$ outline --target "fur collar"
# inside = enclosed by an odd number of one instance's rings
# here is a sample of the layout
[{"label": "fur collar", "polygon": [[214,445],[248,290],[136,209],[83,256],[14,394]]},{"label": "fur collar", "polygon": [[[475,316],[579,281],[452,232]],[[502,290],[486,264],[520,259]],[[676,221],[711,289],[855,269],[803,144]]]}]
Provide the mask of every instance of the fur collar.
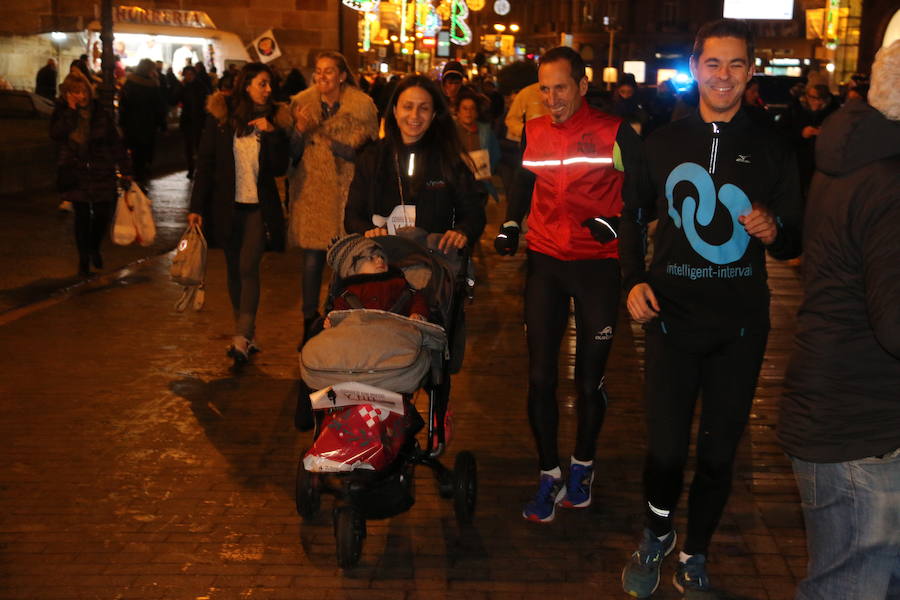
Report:
[{"label": "fur collar", "polygon": [[[206,103],[206,110],[218,121],[220,125],[226,125],[230,111],[229,102],[229,95],[218,91],[208,96]],[[273,111],[274,115],[272,120],[276,127],[283,129],[290,129],[293,125],[293,120],[288,104],[276,102],[273,105]]]},{"label": "fur collar", "polygon": [[[348,113],[358,118],[362,118],[366,113],[366,108],[371,101],[367,94],[355,87],[351,86],[345,86],[341,93],[339,101],[340,107],[337,114]],[[315,85],[308,88],[291,97],[291,105],[303,105],[312,108],[311,114],[318,120],[321,114],[320,106],[321,104],[321,95]]]}]

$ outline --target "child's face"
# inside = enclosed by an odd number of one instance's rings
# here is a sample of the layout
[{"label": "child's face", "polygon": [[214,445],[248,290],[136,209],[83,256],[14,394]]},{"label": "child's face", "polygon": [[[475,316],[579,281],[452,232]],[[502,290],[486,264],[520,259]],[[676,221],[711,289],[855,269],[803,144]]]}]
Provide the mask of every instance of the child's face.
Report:
[{"label": "child's face", "polygon": [[379,254],[373,254],[358,261],[357,266],[356,274],[376,274],[386,272],[388,267],[384,257]]}]

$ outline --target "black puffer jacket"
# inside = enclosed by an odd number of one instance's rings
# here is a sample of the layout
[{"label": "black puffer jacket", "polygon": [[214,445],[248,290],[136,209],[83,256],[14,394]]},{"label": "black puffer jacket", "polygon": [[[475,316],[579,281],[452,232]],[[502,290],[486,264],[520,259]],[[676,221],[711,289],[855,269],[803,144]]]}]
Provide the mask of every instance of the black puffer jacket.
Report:
[{"label": "black puffer jacket", "polygon": [[890,121],[866,104],[852,100],[825,122],[816,145],[817,174],[813,177],[804,224],[804,299],[799,312],[795,349],[787,371],[778,436],[787,453],[810,462],[843,462],[882,454],[900,447],[900,243],[896,240],[900,227],[900,122]]},{"label": "black puffer jacket", "polygon": [[[190,212],[201,214],[203,218],[203,228],[210,246],[223,248],[231,232],[235,187],[236,171],[233,145],[235,132],[228,119],[230,108],[227,97],[219,92],[208,97],[207,108],[209,113],[203,132],[198,153],[196,172],[190,202]],[[289,144],[286,129],[293,126],[288,107],[281,104],[274,104],[267,118],[276,126],[275,131],[260,134],[259,167],[257,182],[257,191],[266,234],[266,249],[280,251],[285,248],[285,224],[284,213],[275,178],[284,174],[289,164]]]},{"label": "black puffer jacket", "polygon": [[161,125],[165,125],[167,106],[166,100],[156,78],[152,76],[146,78],[132,72],[128,77],[122,91],[119,105],[121,126],[127,141],[128,145],[151,144],[155,140],[156,134]]},{"label": "black puffer jacket", "polygon": [[[416,226],[430,233],[442,233],[452,228],[466,234],[470,244],[477,241],[484,229],[486,220],[484,207],[486,195],[477,184],[469,168],[460,160],[453,172],[455,177],[445,178],[437,152],[422,159],[423,152],[415,145],[406,147],[395,160],[392,144],[385,138],[368,146],[358,159],[354,179],[351,185],[345,213],[344,226],[348,233],[362,233],[373,228],[372,215],[388,216],[396,206],[401,204],[401,184],[403,189],[403,203],[416,206]],[[416,153],[419,161],[413,165],[414,177],[408,177],[410,153]],[[398,164],[402,173],[398,177]]]},{"label": "black puffer jacket", "polygon": [[126,176],[131,175],[131,163],[112,116],[98,101],[92,101],[87,143],[81,146],[70,138],[77,126],[79,116],[77,111],[70,108],[64,100],[59,100],[50,119],[50,137],[59,145],[57,187],[67,200],[76,202],[87,201],[114,202],[117,197],[117,171]]}]

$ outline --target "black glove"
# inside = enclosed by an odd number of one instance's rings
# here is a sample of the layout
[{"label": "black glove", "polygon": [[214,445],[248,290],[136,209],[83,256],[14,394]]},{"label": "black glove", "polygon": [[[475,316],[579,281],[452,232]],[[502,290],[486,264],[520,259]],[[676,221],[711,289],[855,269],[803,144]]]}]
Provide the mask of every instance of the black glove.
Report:
[{"label": "black glove", "polygon": [[513,221],[508,221],[501,226],[500,231],[494,242],[495,249],[499,255],[514,255],[517,250],[520,230],[518,224]]},{"label": "black glove", "polygon": [[593,238],[601,243],[608,243],[618,238],[617,231],[619,223],[619,217],[598,217],[590,218],[582,222],[581,225],[588,228]]}]

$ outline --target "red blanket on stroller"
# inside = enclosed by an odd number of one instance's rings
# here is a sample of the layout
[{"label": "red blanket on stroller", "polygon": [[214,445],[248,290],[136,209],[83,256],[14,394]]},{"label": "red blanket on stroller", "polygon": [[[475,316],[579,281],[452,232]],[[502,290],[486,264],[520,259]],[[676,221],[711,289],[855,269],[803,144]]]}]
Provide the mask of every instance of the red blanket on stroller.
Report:
[{"label": "red blanket on stroller", "polygon": [[341,472],[363,469],[380,471],[392,462],[408,438],[410,427],[409,410],[403,415],[367,403],[331,409],[325,414],[320,434],[304,458],[304,466],[308,471],[329,472]]}]

